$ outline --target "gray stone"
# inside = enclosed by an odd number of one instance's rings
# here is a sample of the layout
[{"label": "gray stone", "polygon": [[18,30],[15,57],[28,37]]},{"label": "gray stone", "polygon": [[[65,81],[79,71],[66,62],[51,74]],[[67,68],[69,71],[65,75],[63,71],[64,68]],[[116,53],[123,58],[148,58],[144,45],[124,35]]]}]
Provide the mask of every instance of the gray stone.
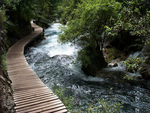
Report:
[{"label": "gray stone", "polygon": [[108,67],[117,67],[119,65],[115,62],[114,63],[110,63],[109,62]]}]

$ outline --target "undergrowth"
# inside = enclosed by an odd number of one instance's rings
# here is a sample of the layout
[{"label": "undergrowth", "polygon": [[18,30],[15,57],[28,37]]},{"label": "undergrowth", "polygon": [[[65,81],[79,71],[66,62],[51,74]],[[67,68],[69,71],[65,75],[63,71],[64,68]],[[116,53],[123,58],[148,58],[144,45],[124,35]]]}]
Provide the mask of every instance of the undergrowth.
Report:
[{"label": "undergrowth", "polygon": [[74,103],[75,105],[73,98],[74,97],[65,97],[64,93],[65,89],[66,88],[57,88],[59,89],[55,89],[54,92],[60,99],[64,104],[67,108],[67,110],[71,113],[117,113],[121,113],[121,109],[123,108],[123,103],[117,101],[119,100],[115,97],[115,101],[106,101],[103,99],[99,100],[101,99],[98,99],[98,104],[99,102],[100,106],[95,106],[91,105],[85,110],[84,111],[84,112],[83,111],[79,109],[80,110],[75,110],[74,107]]}]

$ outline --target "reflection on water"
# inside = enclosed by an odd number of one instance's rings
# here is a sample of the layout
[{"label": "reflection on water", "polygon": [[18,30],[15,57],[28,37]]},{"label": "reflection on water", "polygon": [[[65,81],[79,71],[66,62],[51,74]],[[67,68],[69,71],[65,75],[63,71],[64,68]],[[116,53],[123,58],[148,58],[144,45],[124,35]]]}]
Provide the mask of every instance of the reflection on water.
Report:
[{"label": "reflection on water", "polygon": [[[77,48],[73,46],[70,47],[70,43],[64,45],[58,44],[57,40],[60,30],[57,28],[61,25],[59,23],[55,23],[49,28],[45,30],[46,39],[42,41],[40,41],[42,42],[36,46],[38,47],[31,47],[27,53],[25,55],[27,60],[29,64],[41,79],[47,86],[53,90],[54,90],[54,88],[62,87],[66,88],[65,92],[65,96],[71,96],[74,98],[75,108],[77,109],[81,109],[85,110],[89,105],[100,106],[97,101],[98,99],[102,99],[103,98],[106,100],[116,101],[116,96],[120,102],[124,102],[124,104],[123,113],[146,113],[150,112],[150,90],[147,88],[150,88],[150,82],[139,82],[135,81],[131,83],[127,82],[125,82],[121,78],[123,77],[121,76],[125,74],[125,69],[120,63],[118,67],[112,68],[107,68],[103,70],[100,74],[104,76],[100,78],[98,77],[93,77],[85,75],[84,72],[81,71],[80,66],[77,66],[71,63],[76,59],[77,54],[78,48]],[[114,76],[117,75],[117,78]],[[109,89],[111,88],[112,90]]]}]

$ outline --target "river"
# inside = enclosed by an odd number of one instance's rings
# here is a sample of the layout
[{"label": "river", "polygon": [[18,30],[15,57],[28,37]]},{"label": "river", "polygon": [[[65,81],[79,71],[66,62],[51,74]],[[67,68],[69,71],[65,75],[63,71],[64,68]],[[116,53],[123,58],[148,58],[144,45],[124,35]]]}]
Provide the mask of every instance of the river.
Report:
[{"label": "river", "polygon": [[73,63],[75,60],[77,56],[77,52],[80,48],[77,47],[69,43],[62,45],[56,41],[60,32],[59,26],[62,24],[56,23],[55,23],[45,30],[45,37],[46,39],[37,44],[36,47],[30,47],[30,49],[29,50],[25,52],[25,56],[28,62],[32,69],[36,72],[39,77],[48,87],[54,91],[55,89],[60,88],[65,88],[64,94],[67,98],[68,97],[72,96],[74,100],[74,108],[83,110],[83,111],[91,105],[98,106],[100,106],[97,100],[100,99],[104,98],[104,102],[110,100],[111,102],[115,102],[117,97],[118,102],[124,102],[122,112],[125,113],[149,113],[150,111],[150,82],[146,81],[140,83],[139,81],[132,82],[132,83],[119,80],[113,78],[112,76],[116,75],[121,75],[125,73],[125,69],[121,64],[117,67],[113,68],[107,68],[102,71],[102,74],[111,76],[112,77],[94,77],[88,76],[79,68],[81,68],[80,64],[75,64]]}]

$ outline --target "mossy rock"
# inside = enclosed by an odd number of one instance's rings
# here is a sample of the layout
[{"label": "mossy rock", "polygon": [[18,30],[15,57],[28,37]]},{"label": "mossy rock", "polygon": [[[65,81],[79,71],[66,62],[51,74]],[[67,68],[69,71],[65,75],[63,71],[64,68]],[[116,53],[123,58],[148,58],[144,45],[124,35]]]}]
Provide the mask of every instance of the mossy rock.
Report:
[{"label": "mossy rock", "polygon": [[107,63],[104,58],[102,51],[98,50],[99,49],[93,50],[93,48],[91,47],[86,47],[88,48],[84,48],[89,51],[87,55],[87,56],[91,56],[90,59],[91,63],[90,61],[90,64],[86,65],[87,66],[82,65],[82,70],[88,75],[92,76],[96,76],[96,73],[103,68],[107,67]]}]

